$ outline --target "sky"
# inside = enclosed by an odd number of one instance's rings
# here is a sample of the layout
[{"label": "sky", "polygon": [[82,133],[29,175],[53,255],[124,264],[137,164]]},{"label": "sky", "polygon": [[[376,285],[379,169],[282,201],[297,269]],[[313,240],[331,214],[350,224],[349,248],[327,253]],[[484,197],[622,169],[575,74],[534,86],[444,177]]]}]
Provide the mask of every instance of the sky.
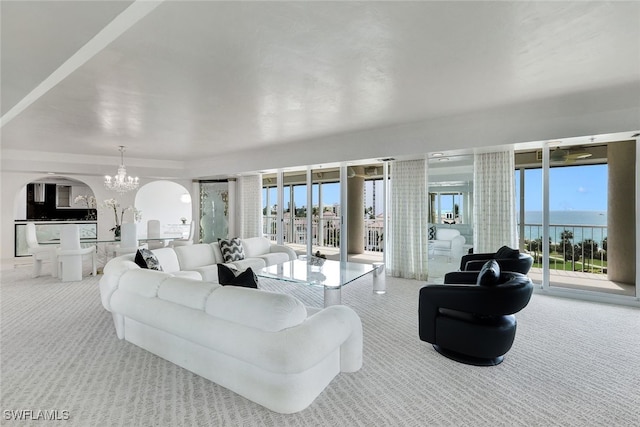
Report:
[{"label": "sky", "polygon": [[[587,165],[585,166],[572,166],[551,168],[549,174],[549,185],[550,189],[549,198],[550,211],[607,211],[607,165]],[[525,171],[525,211],[542,211],[542,169],[531,169]],[[516,172],[516,188],[517,198],[519,198],[519,172]]]},{"label": "sky", "polygon": [[[607,211],[607,165],[600,165],[572,166],[551,168],[549,177],[550,187],[550,211]],[[542,169],[527,169],[525,173],[525,211],[542,211]],[[323,200],[325,207],[340,203],[339,190],[339,183],[323,184]],[[294,190],[294,197],[300,207],[306,205],[306,186],[296,186]],[[382,212],[382,194],[381,181],[377,181],[376,206],[376,212]],[[369,183],[366,194],[365,205],[372,206],[372,191]],[[519,199],[520,177],[519,171],[515,171],[516,198]],[[452,209],[449,202],[446,206],[443,200],[442,210]],[[317,204],[317,190],[314,190],[313,201]],[[275,204],[275,195],[274,198],[271,204]],[[288,201],[285,197],[285,207]],[[265,199],[262,204],[267,204]]]}]

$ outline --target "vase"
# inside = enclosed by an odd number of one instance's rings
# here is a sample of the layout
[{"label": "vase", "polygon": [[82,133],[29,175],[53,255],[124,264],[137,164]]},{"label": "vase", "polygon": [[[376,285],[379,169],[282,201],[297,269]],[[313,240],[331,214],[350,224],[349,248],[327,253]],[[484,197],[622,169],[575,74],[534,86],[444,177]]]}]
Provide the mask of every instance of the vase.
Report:
[{"label": "vase", "polygon": [[116,225],[114,229],[114,234],[115,240],[120,240],[121,236],[121,227],[120,225]]}]

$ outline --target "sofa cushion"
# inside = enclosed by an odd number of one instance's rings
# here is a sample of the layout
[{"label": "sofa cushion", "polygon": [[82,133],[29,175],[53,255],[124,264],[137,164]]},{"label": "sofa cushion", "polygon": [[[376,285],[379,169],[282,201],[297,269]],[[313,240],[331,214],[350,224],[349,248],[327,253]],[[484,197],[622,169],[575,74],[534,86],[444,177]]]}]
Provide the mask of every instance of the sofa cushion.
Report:
[{"label": "sofa cushion", "polygon": [[145,297],[149,298],[153,298],[157,296],[157,292],[160,285],[163,281],[171,277],[170,273],[146,269],[134,269],[126,272],[122,275],[119,282],[118,289]]},{"label": "sofa cushion", "polygon": [[250,238],[242,239],[242,245],[244,250],[245,258],[258,257],[262,255],[270,252],[271,243],[268,238],[262,237],[254,237]]},{"label": "sofa cushion", "polygon": [[284,252],[274,252],[272,253],[268,253],[258,256],[265,261],[266,266],[269,266],[290,261],[290,255]]},{"label": "sofa cushion", "polygon": [[165,280],[160,284],[157,294],[158,298],[192,308],[200,310],[204,310],[206,302],[210,294],[220,287],[220,285],[191,279],[183,278],[173,277]]},{"label": "sofa cushion", "polygon": [[221,285],[229,285],[253,288],[258,288],[258,280],[255,274],[251,268],[246,269],[245,271],[239,272],[236,270],[230,268],[224,264],[218,264],[218,280]]},{"label": "sofa cushion", "polygon": [[211,245],[204,243],[202,244],[197,244],[181,246],[177,246],[173,248],[177,256],[181,270],[195,270],[196,268],[208,265],[216,264],[214,254]]},{"label": "sofa cushion", "polygon": [[221,319],[270,332],[274,332],[295,326],[303,322],[307,316],[306,308],[300,301],[290,295],[268,292],[257,289],[253,289],[234,286],[226,286],[218,289],[209,296],[205,308],[206,313]]},{"label": "sofa cushion", "polygon": [[248,268],[252,268],[255,273],[266,267],[265,259],[254,257],[256,258],[251,258],[246,258],[242,260],[230,263],[230,265],[233,265],[237,270],[242,271],[246,270]]},{"label": "sofa cushion", "polygon": [[496,259],[517,259],[519,256],[519,250],[517,249],[513,249],[507,246],[502,246],[494,255],[495,260]]},{"label": "sofa cushion", "polygon": [[200,281],[205,280],[209,282],[217,282],[217,280],[211,281],[213,280],[208,280],[204,279],[204,277],[199,271],[187,270],[185,271],[175,271],[171,272],[171,275],[175,277],[186,278],[190,279],[199,280]]},{"label": "sofa cushion", "polygon": [[225,263],[242,260],[245,258],[245,255],[242,243],[240,238],[236,238],[226,239],[220,239],[219,243],[223,258]]},{"label": "sofa cushion", "polygon": [[500,277],[500,268],[498,262],[494,259],[493,259],[486,262],[483,266],[478,275],[477,281],[477,285],[484,286],[494,286],[498,284]]},{"label": "sofa cushion", "polygon": [[218,276],[218,271],[217,264],[210,265],[199,267],[195,270],[201,277],[203,281],[211,282],[215,283],[219,283]]},{"label": "sofa cushion", "polygon": [[160,265],[162,266],[162,270],[166,272],[172,273],[180,271],[180,267],[176,253],[172,248],[164,247],[166,248],[162,248],[151,250],[158,260]]},{"label": "sofa cushion", "polygon": [[435,240],[436,236],[436,227],[434,226],[430,226],[428,230],[428,240]]},{"label": "sofa cushion", "polygon": [[148,269],[160,271],[163,271],[163,269],[159,262],[159,261],[155,254],[149,250],[144,248],[141,248],[137,250],[134,261],[137,265],[144,269]]}]

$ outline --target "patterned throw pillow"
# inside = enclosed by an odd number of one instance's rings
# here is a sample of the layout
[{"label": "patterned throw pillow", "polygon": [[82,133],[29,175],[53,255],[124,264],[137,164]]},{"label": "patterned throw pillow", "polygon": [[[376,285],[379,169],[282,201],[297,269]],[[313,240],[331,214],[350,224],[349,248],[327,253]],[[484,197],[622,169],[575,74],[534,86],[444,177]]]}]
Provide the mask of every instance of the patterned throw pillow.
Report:
[{"label": "patterned throw pillow", "polygon": [[164,271],[163,270],[157,258],[151,251],[147,249],[141,248],[136,252],[135,259],[135,263],[142,268],[160,271]]},{"label": "patterned throw pillow", "polygon": [[238,273],[223,264],[218,264],[218,282],[224,286],[229,285],[253,288],[258,289],[258,278],[250,267],[245,270],[245,271]]},{"label": "patterned throw pillow", "polygon": [[435,226],[430,226],[429,228],[428,235],[428,239],[431,240],[435,240],[436,236],[436,230]]},{"label": "patterned throw pillow", "polygon": [[241,239],[236,237],[231,239],[221,239],[219,243],[223,258],[225,263],[242,260],[245,258],[243,247],[241,241]]}]

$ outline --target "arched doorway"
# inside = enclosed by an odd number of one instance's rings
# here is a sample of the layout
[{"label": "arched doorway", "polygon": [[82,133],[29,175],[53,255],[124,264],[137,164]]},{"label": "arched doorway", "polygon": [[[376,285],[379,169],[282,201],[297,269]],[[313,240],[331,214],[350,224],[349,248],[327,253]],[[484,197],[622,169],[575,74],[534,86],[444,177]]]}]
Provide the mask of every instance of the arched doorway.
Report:
[{"label": "arched doorway", "polygon": [[161,225],[161,234],[168,234],[181,233],[183,236],[189,232],[189,226],[192,219],[192,205],[191,196],[188,190],[183,186],[175,182],[164,180],[159,180],[148,183],[141,187],[136,194],[135,201],[136,208],[141,211],[142,221],[138,231],[140,235],[146,235],[146,225],[148,220],[159,220]]}]

